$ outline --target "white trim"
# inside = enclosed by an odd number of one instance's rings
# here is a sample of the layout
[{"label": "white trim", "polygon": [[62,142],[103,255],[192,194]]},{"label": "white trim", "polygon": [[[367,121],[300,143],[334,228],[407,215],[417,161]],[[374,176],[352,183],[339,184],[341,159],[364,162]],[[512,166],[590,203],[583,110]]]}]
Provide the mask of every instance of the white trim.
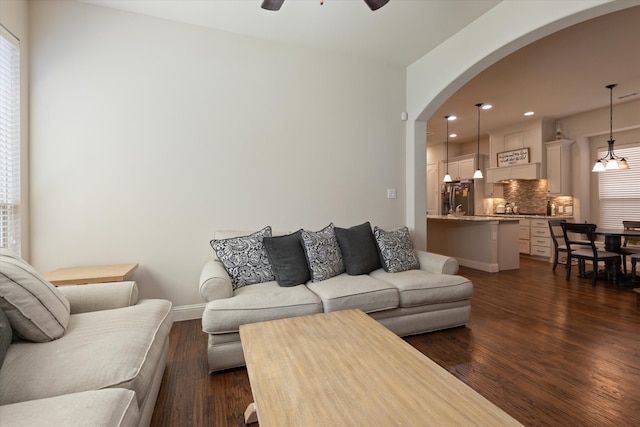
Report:
[{"label": "white trim", "polygon": [[190,305],[180,306],[173,307],[174,315],[174,321],[180,321],[198,319],[202,318],[203,311],[206,305],[204,302],[200,304],[194,304]]}]

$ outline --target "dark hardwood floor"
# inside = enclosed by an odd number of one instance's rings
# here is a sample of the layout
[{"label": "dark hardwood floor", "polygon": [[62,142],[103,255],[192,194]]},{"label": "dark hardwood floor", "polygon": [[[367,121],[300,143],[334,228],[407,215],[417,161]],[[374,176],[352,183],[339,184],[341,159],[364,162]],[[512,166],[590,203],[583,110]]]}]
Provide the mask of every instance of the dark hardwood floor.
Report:
[{"label": "dark hardwood floor", "polygon": [[[408,337],[406,341],[525,425],[530,426],[640,426],[640,309],[636,307],[635,295],[630,288],[619,288],[601,280],[594,289],[588,279],[577,278],[574,271],[569,282],[565,281],[565,269],[561,264],[554,274],[549,263],[521,258],[521,269],[491,274],[461,267],[460,273],[474,282],[471,322],[465,327]],[[246,370],[242,368],[207,375],[206,335],[201,331],[200,320],[175,322],[172,330],[169,358],[151,426],[244,426],[243,413],[252,398]]]}]

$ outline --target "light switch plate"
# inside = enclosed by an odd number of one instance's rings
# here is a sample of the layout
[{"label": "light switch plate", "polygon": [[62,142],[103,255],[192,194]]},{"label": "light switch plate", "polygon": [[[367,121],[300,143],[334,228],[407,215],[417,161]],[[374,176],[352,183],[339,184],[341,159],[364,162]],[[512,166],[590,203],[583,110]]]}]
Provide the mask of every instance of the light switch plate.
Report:
[{"label": "light switch plate", "polygon": [[395,199],[396,197],[396,189],[394,188],[389,188],[391,189],[387,189],[387,198],[390,199]]}]

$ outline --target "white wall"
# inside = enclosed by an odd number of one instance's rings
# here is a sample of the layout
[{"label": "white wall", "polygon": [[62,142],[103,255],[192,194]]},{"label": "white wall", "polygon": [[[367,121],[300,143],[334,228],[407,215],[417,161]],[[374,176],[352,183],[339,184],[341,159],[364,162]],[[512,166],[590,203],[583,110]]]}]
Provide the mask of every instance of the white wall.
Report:
[{"label": "white wall", "polygon": [[[254,39],[75,2],[51,0],[31,3],[32,85],[31,138],[32,263],[41,272],[68,265],[137,262],[141,265],[135,275],[142,297],[169,298],[177,307],[203,303],[197,291],[200,269],[211,254],[209,243],[215,229],[256,230],[268,224],[276,230],[319,229],[332,221],[338,226],[352,226],[367,220],[386,228],[405,224],[404,124],[399,117],[404,108],[405,71],[387,65],[346,56],[274,44]],[[386,188],[397,188],[398,199],[386,199]]]}]

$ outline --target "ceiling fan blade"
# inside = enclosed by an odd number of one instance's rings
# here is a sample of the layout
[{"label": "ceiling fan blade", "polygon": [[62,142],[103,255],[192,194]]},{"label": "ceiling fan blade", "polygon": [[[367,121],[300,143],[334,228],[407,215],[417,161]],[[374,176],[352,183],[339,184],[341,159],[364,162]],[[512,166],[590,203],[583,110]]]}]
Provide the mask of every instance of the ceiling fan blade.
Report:
[{"label": "ceiling fan blade", "polygon": [[264,0],[261,6],[262,9],[276,11],[280,10],[281,7],[284,1],[285,0]]},{"label": "ceiling fan blade", "polygon": [[380,8],[385,5],[390,1],[388,0],[364,0],[367,5],[369,6],[372,11],[374,11]]}]

